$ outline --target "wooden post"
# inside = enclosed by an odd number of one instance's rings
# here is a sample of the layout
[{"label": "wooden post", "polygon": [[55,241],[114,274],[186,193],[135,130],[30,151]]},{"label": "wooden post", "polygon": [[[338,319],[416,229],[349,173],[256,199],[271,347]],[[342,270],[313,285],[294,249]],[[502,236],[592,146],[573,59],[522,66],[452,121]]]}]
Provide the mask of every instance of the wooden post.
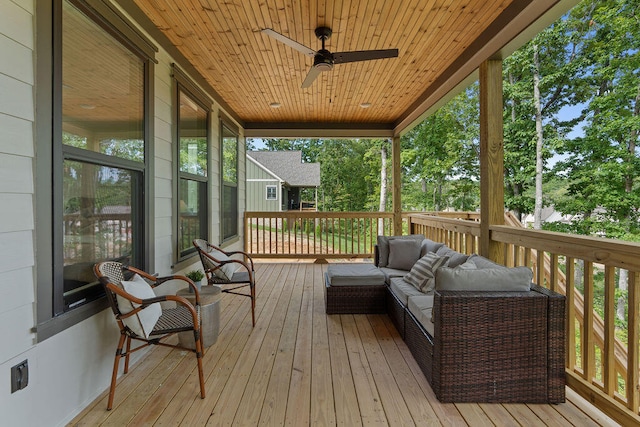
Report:
[{"label": "wooden post", "polygon": [[481,219],[480,254],[496,262],[503,260],[503,246],[490,239],[489,226],[494,225],[504,225],[504,190],[503,139],[503,108],[502,85],[502,60],[487,60],[481,64],[479,71],[480,99],[480,174],[481,196]]},{"label": "wooden post", "polygon": [[392,140],[392,198],[393,220],[393,235],[402,235],[402,218],[401,214],[402,210],[401,201],[401,179],[402,181],[400,159],[401,145],[400,136],[395,136]]}]

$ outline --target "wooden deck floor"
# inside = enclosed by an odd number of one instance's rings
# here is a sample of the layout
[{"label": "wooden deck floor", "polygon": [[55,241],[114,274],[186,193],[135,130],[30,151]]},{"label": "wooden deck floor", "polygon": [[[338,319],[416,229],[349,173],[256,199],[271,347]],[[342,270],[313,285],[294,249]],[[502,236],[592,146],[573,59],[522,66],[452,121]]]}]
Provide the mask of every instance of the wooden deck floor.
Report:
[{"label": "wooden deck floor", "polygon": [[69,425],[185,425],[189,426],[220,425],[274,426],[281,425],[385,425],[558,426],[569,425],[582,426],[617,425],[569,389],[566,403],[558,405],[492,404],[440,404],[410,353],[386,315],[325,315],[322,275],[327,265],[304,263],[257,263],[257,326],[251,328],[250,305],[246,298],[227,295],[223,296],[220,334],[216,343],[207,350],[204,359],[207,397],[200,399],[195,359],[192,353],[164,348],[154,348],[119,380],[113,410],[106,411],[107,391],[75,418]]}]

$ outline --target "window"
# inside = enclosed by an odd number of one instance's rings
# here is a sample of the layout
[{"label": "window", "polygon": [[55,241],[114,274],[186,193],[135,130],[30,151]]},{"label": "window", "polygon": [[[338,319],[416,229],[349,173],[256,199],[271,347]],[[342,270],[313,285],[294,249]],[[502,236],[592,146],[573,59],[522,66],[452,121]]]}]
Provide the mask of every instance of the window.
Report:
[{"label": "window", "polygon": [[267,185],[266,188],[266,199],[269,200],[277,200],[277,187],[274,185]]},{"label": "window", "polygon": [[[37,117],[39,154],[37,158],[38,195],[37,208],[41,215],[37,231],[40,244],[38,248],[38,339],[42,340],[92,315],[106,306],[103,290],[93,274],[93,264],[103,260],[117,260],[145,269],[147,260],[142,248],[146,246],[145,200],[148,127],[148,82],[151,75],[149,57],[146,48],[138,49],[110,21],[120,16],[98,16],[93,1],[57,0],[47,5],[38,1],[38,16],[54,16],[47,24],[43,18],[38,24],[39,34],[53,34],[53,38],[40,36],[38,40],[39,70],[37,99],[40,112]],[[54,61],[46,61],[48,51]]]},{"label": "window", "polygon": [[222,235],[223,241],[228,240],[238,235],[238,151],[239,149],[237,132],[232,131],[230,127],[222,120],[221,127],[221,143],[222,155],[221,168],[222,184],[221,219]]},{"label": "window", "polygon": [[178,107],[177,131],[179,143],[179,153],[178,219],[178,240],[179,260],[196,251],[191,242],[197,238],[208,239],[208,149],[208,132],[209,112],[195,97],[186,92],[182,85],[178,84]]}]

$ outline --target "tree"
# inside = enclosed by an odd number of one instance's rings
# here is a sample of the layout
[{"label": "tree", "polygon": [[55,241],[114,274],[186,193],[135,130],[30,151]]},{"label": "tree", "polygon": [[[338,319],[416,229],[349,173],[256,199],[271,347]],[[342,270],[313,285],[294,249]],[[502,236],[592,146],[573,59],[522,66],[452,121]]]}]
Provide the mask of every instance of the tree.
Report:
[{"label": "tree", "polygon": [[441,210],[451,207],[465,209],[475,209],[477,202],[478,155],[477,149],[479,130],[477,111],[477,87],[474,85],[435,112],[403,137],[401,160],[404,175],[403,188],[403,206],[425,210]]}]

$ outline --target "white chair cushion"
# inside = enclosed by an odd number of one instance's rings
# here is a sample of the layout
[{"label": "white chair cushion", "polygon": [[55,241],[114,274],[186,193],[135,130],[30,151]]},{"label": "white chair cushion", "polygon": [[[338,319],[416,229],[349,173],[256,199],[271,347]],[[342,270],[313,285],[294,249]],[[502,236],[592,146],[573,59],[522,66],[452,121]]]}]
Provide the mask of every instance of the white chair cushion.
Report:
[{"label": "white chair cushion", "polygon": [[[214,274],[221,279],[226,281],[231,280],[234,273],[237,269],[238,264],[232,262],[223,264],[220,268],[214,270]],[[215,249],[211,248],[209,252],[213,257],[222,262],[229,261],[231,258],[224,253]]]},{"label": "white chair cushion", "polygon": [[[161,315],[162,311],[160,303],[153,303],[133,316],[123,319],[123,323],[136,334],[148,338]],[[130,281],[121,281],[122,288],[128,293],[138,298],[143,299],[152,298],[156,296],[151,286],[139,275],[135,274]],[[117,294],[117,300],[120,311],[124,314],[126,314],[140,306]]]}]

